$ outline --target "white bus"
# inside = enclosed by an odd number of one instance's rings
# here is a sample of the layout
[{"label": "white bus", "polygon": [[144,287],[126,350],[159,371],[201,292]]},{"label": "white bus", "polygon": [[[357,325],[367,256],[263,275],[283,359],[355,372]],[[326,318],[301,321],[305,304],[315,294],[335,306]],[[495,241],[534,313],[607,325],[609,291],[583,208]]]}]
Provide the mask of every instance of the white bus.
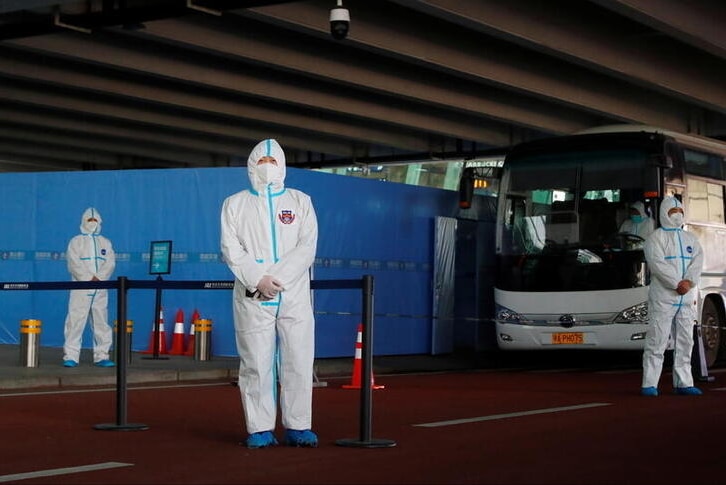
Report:
[{"label": "white bus", "polygon": [[618,227],[628,215],[628,205],[635,201],[643,202],[648,213],[658,226],[658,205],[664,195],[673,195],[683,200],[687,221],[684,229],[697,234],[704,250],[705,262],[700,288],[701,329],[707,365],[713,365],[726,342],[722,335],[726,289],[726,224],[724,205],[726,180],[726,144],[715,140],[648,127],[627,125],[597,128],[578,134],[523,143],[512,148],[505,158],[498,189],[496,236],[496,270],[494,296],[497,345],[502,349],[586,348],[615,350],[642,349],[648,324],[647,300],[649,276],[642,249],[643,239],[619,232]]}]

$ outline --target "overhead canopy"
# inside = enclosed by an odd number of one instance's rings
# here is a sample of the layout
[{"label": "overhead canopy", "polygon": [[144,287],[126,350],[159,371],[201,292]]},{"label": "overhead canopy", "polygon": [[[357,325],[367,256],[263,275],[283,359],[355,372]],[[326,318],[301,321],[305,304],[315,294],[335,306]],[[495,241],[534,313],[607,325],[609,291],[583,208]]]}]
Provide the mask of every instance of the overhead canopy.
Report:
[{"label": "overhead canopy", "polygon": [[[720,1],[636,0],[425,0],[318,0],[293,2],[226,0],[5,0],[0,9],[0,171],[63,170],[226,166],[244,164],[250,149],[261,138],[276,137],[286,149],[290,166],[317,167],[468,156],[495,151],[521,141],[619,122],[640,123],[716,137],[726,135],[726,11]],[[340,4],[350,12],[350,32],[344,41],[330,36],[329,13]]]}]

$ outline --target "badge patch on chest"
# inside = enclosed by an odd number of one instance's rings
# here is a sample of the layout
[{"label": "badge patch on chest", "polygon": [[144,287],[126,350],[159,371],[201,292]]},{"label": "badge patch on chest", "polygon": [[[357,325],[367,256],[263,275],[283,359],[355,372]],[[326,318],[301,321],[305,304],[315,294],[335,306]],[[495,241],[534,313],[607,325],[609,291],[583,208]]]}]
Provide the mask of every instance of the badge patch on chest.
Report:
[{"label": "badge patch on chest", "polygon": [[284,224],[290,224],[294,221],[295,217],[295,216],[291,210],[283,210],[279,213],[278,217],[280,221]]}]

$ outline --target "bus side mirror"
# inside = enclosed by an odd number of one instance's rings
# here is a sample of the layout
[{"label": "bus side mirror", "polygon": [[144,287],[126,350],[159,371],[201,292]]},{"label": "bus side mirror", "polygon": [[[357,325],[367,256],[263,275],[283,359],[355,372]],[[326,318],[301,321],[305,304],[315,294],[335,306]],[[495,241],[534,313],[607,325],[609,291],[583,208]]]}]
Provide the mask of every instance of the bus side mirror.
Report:
[{"label": "bus side mirror", "polygon": [[668,155],[664,154],[653,154],[649,156],[648,163],[650,166],[655,167],[672,168],[673,164],[672,157]]},{"label": "bus side mirror", "polygon": [[465,168],[460,179],[459,186],[459,208],[463,209],[467,209],[471,208],[474,190],[474,168]]},{"label": "bus side mirror", "polygon": [[653,166],[671,169],[675,166],[679,167],[683,167],[683,152],[681,147],[676,143],[672,141],[666,141],[664,148],[664,152],[661,154],[654,154],[650,156],[650,161]]}]

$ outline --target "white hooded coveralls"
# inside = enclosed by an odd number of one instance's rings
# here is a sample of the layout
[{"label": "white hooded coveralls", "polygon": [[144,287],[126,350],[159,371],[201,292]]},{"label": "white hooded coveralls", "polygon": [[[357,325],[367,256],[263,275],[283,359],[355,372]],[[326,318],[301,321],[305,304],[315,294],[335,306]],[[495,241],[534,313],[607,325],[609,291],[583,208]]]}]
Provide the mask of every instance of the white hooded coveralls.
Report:
[{"label": "white hooded coveralls", "polygon": [[[234,275],[233,308],[237,348],[240,356],[239,385],[248,434],[274,430],[276,418],[276,400],[275,363],[277,350],[279,361],[280,402],[282,423],[286,429],[302,430],[311,429],[312,413],[312,390],[314,355],[314,318],[311,299],[309,270],[315,259],[318,231],[317,219],[310,197],[302,192],[284,186],[286,170],[284,153],[277,141],[269,139],[256,144],[248,159],[248,172],[252,189],[239,192],[225,199],[221,213],[221,250],[225,261]],[[263,275],[271,275],[279,281],[284,289],[271,300],[251,296]],[[268,163],[257,165],[263,155],[276,158],[277,166]]]},{"label": "white hooded coveralls", "polygon": [[[93,357],[95,363],[109,358],[109,351],[112,341],[113,330],[108,323],[108,291],[104,289],[78,289],[70,291],[68,309],[64,329],[64,360],[79,361],[83,331],[90,315],[90,320],[93,332]],[[102,218],[99,212],[91,207],[85,210],[81,218],[80,234],[73,237],[69,242],[66,253],[67,267],[73,281],[91,281],[94,277],[102,281],[108,280],[113,273],[116,263],[115,253],[110,240],[100,235]],[[89,222],[89,218],[95,218],[98,222]]]},{"label": "white hooded coveralls", "polygon": [[[649,328],[647,333],[643,355],[643,370],[642,387],[657,387],[662,369],[664,355],[671,332],[674,344],[673,369],[673,388],[690,387],[694,385],[691,370],[691,357],[694,325],[698,318],[698,287],[703,265],[703,255],[701,245],[694,234],[682,230],[681,226],[675,223],[668,214],[669,209],[683,206],[676,198],[668,197],[662,201],[660,208],[660,219],[661,227],[653,232],[647,240],[644,247],[645,257],[650,269],[651,279],[649,290]],[[691,280],[694,286],[684,295],[679,295],[675,290],[679,282],[685,279]]]},{"label": "white hooded coveralls", "polygon": [[619,232],[632,234],[640,237],[645,240],[655,229],[654,220],[647,216],[645,212],[645,207],[642,201],[637,201],[629,206],[629,209],[634,209],[638,211],[640,216],[643,218],[640,222],[635,222],[629,217],[622,223],[619,229]]}]

